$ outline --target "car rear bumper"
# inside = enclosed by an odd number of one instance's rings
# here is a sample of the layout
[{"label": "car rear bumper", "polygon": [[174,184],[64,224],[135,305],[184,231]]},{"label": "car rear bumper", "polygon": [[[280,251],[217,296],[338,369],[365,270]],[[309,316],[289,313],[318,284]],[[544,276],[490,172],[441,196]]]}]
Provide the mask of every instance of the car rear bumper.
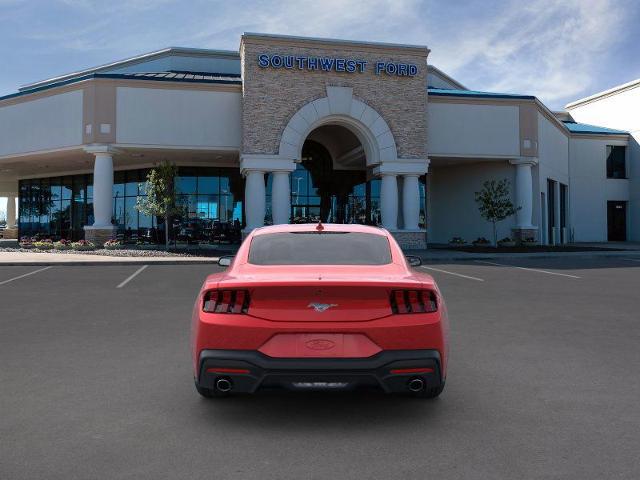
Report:
[{"label": "car rear bumper", "polygon": [[[295,390],[376,388],[388,393],[410,393],[409,383],[413,380],[422,380],[422,389],[432,389],[440,387],[444,380],[441,374],[441,360],[438,350],[386,350],[367,358],[274,358],[252,350],[202,350],[199,360],[199,377],[197,381],[200,387],[214,389],[219,379],[229,380],[231,387],[231,393],[253,393],[259,390],[280,388]],[[421,384],[414,382],[412,386]]]}]

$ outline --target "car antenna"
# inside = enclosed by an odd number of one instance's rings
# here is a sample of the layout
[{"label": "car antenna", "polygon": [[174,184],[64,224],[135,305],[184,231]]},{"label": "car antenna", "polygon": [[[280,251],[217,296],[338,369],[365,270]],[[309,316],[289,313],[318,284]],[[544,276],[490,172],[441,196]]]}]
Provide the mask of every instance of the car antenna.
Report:
[{"label": "car antenna", "polygon": [[324,227],[321,220],[320,219],[316,227],[316,232],[317,230],[320,234],[324,229]]}]

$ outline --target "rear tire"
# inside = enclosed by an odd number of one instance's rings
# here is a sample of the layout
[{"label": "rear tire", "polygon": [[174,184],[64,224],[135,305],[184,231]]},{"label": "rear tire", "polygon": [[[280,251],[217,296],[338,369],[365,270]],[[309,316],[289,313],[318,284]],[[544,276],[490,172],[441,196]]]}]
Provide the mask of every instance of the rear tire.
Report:
[{"label": "rear tire", "polygon": [[200,386],[194,379],[194,384],[197,391],[201,396],[208,399],[214,398],[225,397],[229,395],[225,392],[225,393],[217,391],[217,390],[204,387]]}]

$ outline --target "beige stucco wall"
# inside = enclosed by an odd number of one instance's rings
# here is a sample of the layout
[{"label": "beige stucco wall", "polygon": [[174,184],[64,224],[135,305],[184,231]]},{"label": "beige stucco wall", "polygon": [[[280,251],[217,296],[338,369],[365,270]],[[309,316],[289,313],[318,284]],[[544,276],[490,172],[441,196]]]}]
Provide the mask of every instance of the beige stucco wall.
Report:
[{"label": "beige stucco wall", "polygon": [[177,146],[220,149],[238,150],[240,145],[240,132],[241,104],[240,93],[236,91],[218,91],[206,90],[117,87],[116,103],[117,107],[116,122],[118,126],[117,133],[117,144],[153,145],[158,146]]},{"label": "beige stucco wall", "polygon": [[82,144],[83,98],[82,90],[76,90],[12,104],[0,106],[0,156],[32,152],[43,150],[62,148]]},{"label": "beige stucco wall", "polygon": [[[279,41],[266,37],[244,36],[241,46],[241,56],[243,75],[242,151],[246,154],[277,154],[282,133],[290,118],[305,104],[327,95],[326,86],[344,86],[353,88],[353,97],[362,101],[378,112],[388,124],[394,137],[400,158],[426,158],[427,62],[428,49],[390,47],[378,48],[365,44],[315,42],[289,38]],[[258,55],[262,53],[303,56],[323,56],[336,58],[361,59],[368,62],[366,71],[362,73],[346,73],[278,68],[261,68],[258,64]],[[413,77],[389,76],[385,74],[376,75],[374,68],[377,61],[417,64],[419,72]]]},{"label": "beige stucco wall", "polygon": [[441,155],[466,156],[478,155],[500,157],[504,156],[514,158],[520,156],[519,109],[518,105],[500,105],[469,103],[445,103],[440,100],[430,101],[428,116],[429,127],[428,136],[429,153],[433,156]]}]

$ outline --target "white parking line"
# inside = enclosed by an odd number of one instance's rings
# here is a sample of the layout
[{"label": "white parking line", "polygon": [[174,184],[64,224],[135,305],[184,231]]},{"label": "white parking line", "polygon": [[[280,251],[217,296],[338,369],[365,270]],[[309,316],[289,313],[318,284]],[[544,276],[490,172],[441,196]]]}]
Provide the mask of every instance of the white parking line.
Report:
[{"label": "white parking line", "polygon": [[485,261],[477,260],[474,262],[496,266],[501,266],[530,271],[541,273],[579,279],[579,276],[561,273],[544,270],[530,268],[511,265],[491,262]]},{"label": "white parking line", "polygon": [[422,268],[424,268],[430,270],[455,276],[467,279],[483,282],[485,280],[480,278],[465,275],[457,273],[439,269],[431,267],[422,266]]},{"label": "white parking line", "polygon": [[131,275],[128,277],[117,286],[118,289],[123,287],[129,282],[133,279],[144,270],[149,266],[147,265],[143,265],[142,267],[137,270]]},{"label": "white parking line", "polygon": [[13,278],[0,282],[0,286],[16,280],[44,271],[49,269],[53,267],[52,266],[48,266],[43,268],[21,275]]}]

